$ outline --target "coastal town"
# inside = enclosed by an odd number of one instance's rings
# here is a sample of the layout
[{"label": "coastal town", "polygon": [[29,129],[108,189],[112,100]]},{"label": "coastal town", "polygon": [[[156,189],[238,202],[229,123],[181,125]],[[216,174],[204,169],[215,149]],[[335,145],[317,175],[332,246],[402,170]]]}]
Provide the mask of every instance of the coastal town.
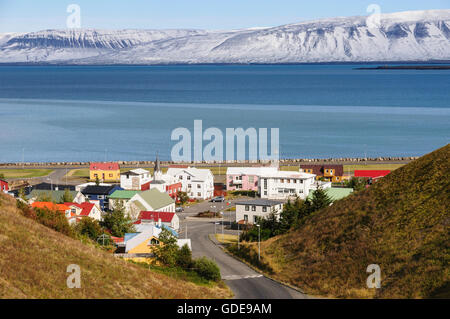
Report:
[{"label": "coastal town", "polygon": [[[224,224],[228,234],[239,236],[239,230],[251,230],[272,214],[279,220],[285,204],[297,200],[307,201],[312,199],[316,191],[320,190],[329,198],[330,203],[348,196],[354,191],[351,180],[359,180],[363,187],[368,187],[379,179],[390,173],[390,170],[354,170],[351,175],[344,172],[344,164],[302,164],[288,169],[272,163],[248,166],[230,166],[223,169],[225,176],[213,174],[212,169],[178,164],[170,164],[163,168],[157,156],[152,167],[147,169],[140,167],[123,169],[118,162],[93,162],[89,164],[89,175],[84,183],[74,184],[63,183],[45,182],[20,184],[15,179],[10,182],[5,178],[0,179],[0,190],[36,210],[48,210],[57,212],[65,217],[70,225],[75,227],[87,219],[102,223],[115,212],[119,211],[132,226],[132,231],[119,232],[104,227],[104,233],[93,240],[100,242],[107,242],[114,246],[113,254],[117,257],[138,262],[150,263],[154,262],[154,248],[162,244],[159,238],[163,231],[169,232],[176,239],[176,243],[179,248],[186,246],[192,251],[197,243],[188,238],[187,221],[200,219],[204,216],[209,216],[214,223],[214,232],[218,224],[224,233]],[[224,214],[229,214],[225,221]],[[181,226],[183,220],[185,227]]]}]

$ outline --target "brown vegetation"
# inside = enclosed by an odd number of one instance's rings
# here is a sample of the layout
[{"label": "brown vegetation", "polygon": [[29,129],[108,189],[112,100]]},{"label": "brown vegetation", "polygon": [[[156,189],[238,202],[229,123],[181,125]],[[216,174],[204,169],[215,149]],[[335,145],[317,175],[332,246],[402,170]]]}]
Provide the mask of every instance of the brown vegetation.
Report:
[{"label": "brown vegetation", "polygon": [[[199,286],[187,281],[177,280],[116,258],[104,251],[82,243],[65,235],[40,224],[33,219],[34,215],[26,217],[16,207],[16,200],[6,195],[0,193],[0,298],[181,298],[227,298],[231,296],[230,290],[220,285],[213,287]],[[68,264],[78,264],[81,269],[81,288],[68,288],[66,282],[67,278],[70,274],[66,272]]]},{"label": "brown vegetation", "polygon": [[[373,185],[369,189],[353,194],[310,216],[303,225],[285,235],[272,238],[262,244],[262,260],[269,264],[274,273],[273,277],[301,288],[310,294],[344,298],[415,298],[450,297],[450,238],[449,234],[450,218],[449,204],[450,194],[450,144],[396,170]],[[378,264],[381,268],[381,289],[367,289],[366,280],[369,275],[365,270],[369,264]],[[255,249],[257,244],[247,244]]]}]

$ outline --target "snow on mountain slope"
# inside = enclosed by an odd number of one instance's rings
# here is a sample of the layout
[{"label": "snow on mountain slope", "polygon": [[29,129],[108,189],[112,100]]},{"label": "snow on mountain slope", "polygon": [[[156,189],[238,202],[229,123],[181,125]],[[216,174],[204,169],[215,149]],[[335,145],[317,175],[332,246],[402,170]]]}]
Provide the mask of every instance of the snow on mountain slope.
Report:
[{"label": "snow on mountain slope", "polygon": [[291,24],[269,28],[257,28],[228,31],[177,30],[132,30],[110,31],[82,30],[73,31],[50,30],[13,36],[7,41],[0,45],[0,62],[25,62],[29,61],[59,63],[102,64],[219,63],[276,63],[354,61],[375,61],[450,60],[450,10],[429,10],[382,14],[379,27],[369,27],[365,17],[334,18]]}]

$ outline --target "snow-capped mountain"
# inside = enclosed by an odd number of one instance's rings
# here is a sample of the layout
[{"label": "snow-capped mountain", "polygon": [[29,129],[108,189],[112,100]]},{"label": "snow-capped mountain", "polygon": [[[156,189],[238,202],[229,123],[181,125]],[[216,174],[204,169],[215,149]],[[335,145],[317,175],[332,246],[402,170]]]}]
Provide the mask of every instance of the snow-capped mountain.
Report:
[{"label": "snow-capped mountain", "polygon": [[188,30],[127,30],[113,31],[91,30],[51,30],[29,33],[0,35],[0,63],[29,62],[92,64],[151,64],[174,63],[283,63],[361,61],[409,61],[450,60],[450,10],[430,10],[381,14],[379,22],[373,23],[368,22],[368,17],[348,17],[318,20],[274,27],[224,31]]}]

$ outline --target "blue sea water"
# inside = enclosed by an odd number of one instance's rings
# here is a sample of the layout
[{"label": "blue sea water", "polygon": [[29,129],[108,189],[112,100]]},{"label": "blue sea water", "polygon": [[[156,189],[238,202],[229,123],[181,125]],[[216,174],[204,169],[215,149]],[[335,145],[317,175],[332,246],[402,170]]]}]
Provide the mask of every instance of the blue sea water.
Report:
[{"label": "blue sea water", "polygon": [[192,131],[195,119],[203,120],[203,128],[218,127],[225,133],[225,128],[280,128],[280,158],[319,158],[340,157],[415,156],[422,155],[447,144],[450,136],[450,70],[355,70],[363,65],[346,64],[342,65],[259,65],[237,66],[224,65],[172,66],[0,66],[0,162],[27,161],[152,160],[157,152],[163,160],[169,160],[171,148],[176,142],[170,139],[172,130],[178,127],[186,127]]}]

